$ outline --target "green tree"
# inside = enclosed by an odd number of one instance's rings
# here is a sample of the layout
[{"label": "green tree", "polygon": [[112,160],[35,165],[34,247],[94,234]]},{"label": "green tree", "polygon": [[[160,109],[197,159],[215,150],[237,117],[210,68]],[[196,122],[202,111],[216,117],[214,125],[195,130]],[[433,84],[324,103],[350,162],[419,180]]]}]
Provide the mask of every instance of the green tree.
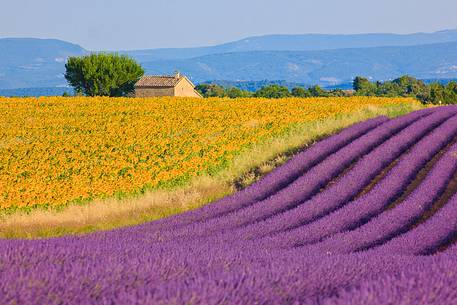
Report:
[{"label": "green tree", "polygon": [[311,87],[307,90],[309,91],[311,96],[316,97],[326,97],[328,96],[328,92],[322,88],[318,85],[316,85]]},{"label": "green tree", "polygon": [[399,87],[399,95],[407,97],[408,96],[415,97],[422,96],[426,96],[428,92],[428,88],[424,82],[413,77],[406,75],[392,81],[393,83],[398,85]]},{"label": "green tree", "polygon": [[229,87],[231,88],[227,88],[225,93],[226,95],[227,96],[231,98],[243,98],[250,97],[251,95],[251,93],[247,91],[239,89],[240,88],[234,87]]},{"label": "green tree", "polygon": [[74,88],[77,93],[82,93],[88,96],[125,96],[133,91],[135,83],[139,80],[144,73],[143,69],[135,60],[123,55],[102,53],[94,54],[81,57],[70,57],[65,65],[66,69],[65,77],[69,84]]},{"label": "green tree", "polygon": [[225,97],[226,93],[224,88],[223,87],[216,84],[198,84],[195,89],[203,96],[206,97]]},{"label": "green tree", "polygon": [[457,104],[457,84],[455,81],[451,81],[445,86],[444,91],[444,100],[443,102],[447,104]]},{"label": "green tree", "polygon": [[357,95],[375,95],[376,93],[376,84],[372,83],[368,79],[363,77],[358,76],[354,79],[353,84],[353,89],[355,90]]},{"label": "green tree", "polygon": [[281,98],[290,97],[291,95],[288,88],[284,86],[280,86],[275,84],[276,85],[272,85],[264,87],[258,90],[254,95],[255,97],[272,98]]},{"label": "green tree", "polygon": [[309,97],[311,96],[310,91],[302,87],[294,87],[291,92],[292,96],[297,97]]},{"label": "green tree", "polygon": [[431,84],[430,85],[430,102],[434,104],[440,104],[444,103],[444,88],[441,84],[437,83],[433,83]]},{"label": "green tree", "polygon": [[395,97],[397,97],[401,95],[402,90],[399,85],[393,82],[389,81],[383,83],[379,82],[376,83],[376,96]]},{"label": "green tree", "polygon": [[334,90],[326,91],[326,96],[333,97],[348,97],[353,95],[353,93],[349,91],[347,91],[340,89],[332,89]]}]

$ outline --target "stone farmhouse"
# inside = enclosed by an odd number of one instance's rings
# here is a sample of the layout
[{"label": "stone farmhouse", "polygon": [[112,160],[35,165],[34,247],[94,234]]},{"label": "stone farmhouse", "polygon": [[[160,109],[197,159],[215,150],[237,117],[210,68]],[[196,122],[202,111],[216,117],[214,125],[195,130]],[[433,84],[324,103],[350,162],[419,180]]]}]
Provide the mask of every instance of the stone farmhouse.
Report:
[{"label": "stone farmhouse", "polygon": [[135,89],[134,93],[135,97],[160,97],[164,96],[179,97],[191,97],[202,98],[202,96],[195,90],[195,86],[186,76],[182,75],[179,72],[172,76],[143,76],[135,85]]}]

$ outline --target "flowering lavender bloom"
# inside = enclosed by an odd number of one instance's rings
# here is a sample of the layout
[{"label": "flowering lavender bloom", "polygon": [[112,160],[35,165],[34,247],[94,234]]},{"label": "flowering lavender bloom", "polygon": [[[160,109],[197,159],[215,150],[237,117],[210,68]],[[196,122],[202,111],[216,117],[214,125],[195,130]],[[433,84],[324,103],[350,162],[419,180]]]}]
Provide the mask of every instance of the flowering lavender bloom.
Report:
[{"label": "flowering lavender bloom", "polygon": [[358,304],[374,305],[393,304],[399,304],[410,305],[423,304],[432,305],[455,304],[457,299],[457,283],[455,274],[456,266],[456,262],[455,258],[441,259],[433,262],[419,263],[412,266],[407,270],[401,268],[399,272],[392,274],[386,274],[374,280],[363,281],[357,288],[346,290],[342,290],[338,292],[338,297],[331,297],[321,302],[322,305],[335,305]]},{"label": "flowering lavender bloom", "polygon": [[[430,116],[416,122],[403,130],[398,135],[394,136],[357,162],[353,168],[324,191],[318,194],[311,199],[302,203],[294,209],[270,218],[260,223],[255,223],[248,227],[242,230],[242,234],[251,238],[293,228],[310,222],[340,207],[345,204],[369,184],[371,180],[381,172],[389,164],[397,158],[432,129],[449,117],[450,113],[436,113],[435,116]],[[445,136],[444,140],[449,140]]]},{"label": "flowering lavender bloom", "polygon": [[[457,144],[450,145],[457,134],[457,106],[426,109],[395,120],[376,119],[352,127],[309,148],[250,188],[199,210],[139,226],[81,236],[74,236],[44,240],[0,240],[0,304],[203,304],[454,304],[457,297],[457,245],[450,244],[457,231],[457,193],[434,214],[425,214],[443,192],[457,192],[452,187],[457,169]],[[406,190],[415,174],[440,151],[434,166],[406,198],[390,210],[385,207]],[[386,175],[361,195],[360,192],[383,167],[389,167]],[[322,241],[308,246],[290,247],[308,241]],[[415,222],[425,215],[429,216],[423,223]]]},{"label": "flowering lavender bloom", "polygon": [[[339,133],[329,137],[311,146],[305,150],[299,153],[292,159],[282,166],[275,169],[260,180],[240,191],[199,209],[171,217],[164,221],[156,221],[153,225],[164,227],[183,225],[215,217],[222,215],[264,199],[276,193],[291,183],[312,167],[323,160],[327,157],[373,129],[388,121],[388,117],[378,117],[354,125],[343,130]],[[425,109],[413,113],[411,115],[418,118],[430,114],[433,109]]]},{"label": "flowering lavender bloom", "polygon": [[329,252],[348,253],[371,247],[397,235],[403,232],[431,207],[433,203],[444,191],[448,183],[457,174],[457,159],[453,154],[457,149],[457,144],[452,146],[433,168],[430,173],[418,187],[402,202],[392,209],[384,212],[377,217],[366,224],[352,231],[337,234],[317,245],[316,248],[324,252]]},{"label": "flowering lavender bloom", "polygon": [[424,165],[452,139],[457,135],[457,116],[452,117],[413,147],[409,153],[403,156],[387,175],[369,192],[347,204],[340,209],[310,224],[287,231],[270,238],[265,239],[267,243],[286,246],[313,243],[333,234],[355,227],[382,211],[387,205],[395,199],[414,177],[421,167]]},{"label": "flowering lavender bloom", "polygon": [[[330,181],[341,173],[348,166],[359,158],[372,150],[395,134],[408,126],[430,112],[419,112],[386,122],[337,151],[318,164],[307,171],[294,181],[275,194],[265,199],[253,203],[247,207],[239,209],[229,214],[208,220],[202,223],[198,222],[190,225],[176,229],[170,228],[170,230],[157,232],[157,237],[162,241],[169,239],[173,239],[180,236],[200,236],[217,230],[238,227],[257,220],[261,220],[273,215],[294,207],[304,200],[310,198]],[[432,115],[438,122],[444,118],[440,117],[450,116],[453,111],[447,111],[443,109]],[[155,238],[150,235],[149,238]]]},{"label": "flowering lavender bloom", "polygon": [[457,232],[457,194],[450,199],[448,203],[427,221],[417,227],[398,237],[393,239],[372,251],[378,251],[392,253],[417,254],[427,254],[435,249],[450,238],[454,237]]}]

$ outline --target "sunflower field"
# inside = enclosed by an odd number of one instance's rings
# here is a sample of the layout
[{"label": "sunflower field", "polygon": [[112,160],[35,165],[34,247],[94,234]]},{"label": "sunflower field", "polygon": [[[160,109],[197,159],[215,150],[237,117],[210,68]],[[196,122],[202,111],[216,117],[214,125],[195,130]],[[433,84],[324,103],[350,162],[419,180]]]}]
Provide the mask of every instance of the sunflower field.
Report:
[{"label": "sunflower field", "polygon": [[212,174],[229,165],[234,156],[245,148],[285,132],[295,124],[312,121],[318,121],[357,111],[365,107],[395,104],[406,100],[398,99],[357,97],[350,98],[282,99],[278,100],[256,99],[234,99],[153,98],[141,99],[123,98],[44,97],[40,98],[0,98],[0,209],[42,206],[59,206],[72,202],[142,191],[155,188],[175,186],[201,174]]}]

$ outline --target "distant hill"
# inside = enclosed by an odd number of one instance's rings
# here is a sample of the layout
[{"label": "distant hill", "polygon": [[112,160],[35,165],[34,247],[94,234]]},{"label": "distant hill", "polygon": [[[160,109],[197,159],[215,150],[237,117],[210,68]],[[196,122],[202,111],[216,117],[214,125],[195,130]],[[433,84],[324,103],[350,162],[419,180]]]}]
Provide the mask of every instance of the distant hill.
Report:
[{"label": "distant hill", "polygon": [[62,87],[39,87],[37,88],[28,88],[6,89],[0,89],[0,96],[11,97],[21,97],[28,96],[26,97],[53,96],[62,96],[65,92],[71,95],[75,93],[72,88]]},{"label": "distant hill", "polygon": [[423,80],[426,84],[435,83],[437,82],[438,83],[445,85],[449,83],[450,82],[457,82],[457,78],[445,79],[441,78],[439,79],[423,79]]},{"label": "distant hill", "polygon": [[9,38],[5,39],[0,39],[0,88],[50,87],[66,85],[66,82],[63,76],[64,70],[64,65],[68,56],[84,54],[88,52],[78,45],[58,40],[48,39]]},{"label": "distant hill", "polygon": [[188,75],[197,83],[209,80],[273,80],[278,79],[293,82],[311,84],[319,84],[323,86],[331,86],[349,82],[357,75],[367,76],[375,80],[385,80],[392,79],[405,74],[409,74],[417,78],[432,79],[457,78],[457,42],[447,43],[401,47],[384,47],[310,51],[265,51],[243,52],[209,55],[190,59],[172,60],[161,60],[141,63],[147,72],[152,74],[171,73],[176,69]]},{"label": "distant hill", "polygon": [[282,80],[271,80],[249,81],[237,81],[215,80],[207,81],[201,82],[207,84],[216,84],[222,86],[226,88],[235,87],[247,91],[254,92],[266,86],[273,85],[277,85],[284,86],[290,89],[297,87],[307,87],[311,86],[310,84],[300,83],[289,82]]},{"label": "distant hill", "polygon": [[259,51],[308,51],[353,48],[375,47],[388,46],[407,46],[440,43],[453,42],[457,41],[457,30],[448,30],[431,33],[418,33],[401,35],[399,34],[365,34],[341,35],[315,34],[293,35],[272,35],[252,37],[236,41],[214,46],[195,48],[177,48],[125,51],[125,53],[134,57],[141,62],[165,59],[186,59],[208,55],[225,53]]},{"label": "distant hill", "polygon": [[[137,59],[145,68],[147,73],[173,73],[176,69],[186,74],[196,83],[210,80],[243,81],[282,80],[288,83],[311,84],[317,83],[323,86],[334,86],[349,82],[356,75],[367,75],[379,80],[389,79],[408,73],[415,77],[437,79],[456,77],[457,67],[456,55],[457,29],[432,33],[421,33],[404,35],[390,34],[328,35],[315,34],[299,35],[274,35],[249,38],[216,46],[196,48],[143,50],[123,52]],[[64,78],[64,65],[68,56],[78,56],[90,53],[82,47],[62,40],[23,38],[0,39],[0,89],[51,87],[61,87],[67,84]]]}]

